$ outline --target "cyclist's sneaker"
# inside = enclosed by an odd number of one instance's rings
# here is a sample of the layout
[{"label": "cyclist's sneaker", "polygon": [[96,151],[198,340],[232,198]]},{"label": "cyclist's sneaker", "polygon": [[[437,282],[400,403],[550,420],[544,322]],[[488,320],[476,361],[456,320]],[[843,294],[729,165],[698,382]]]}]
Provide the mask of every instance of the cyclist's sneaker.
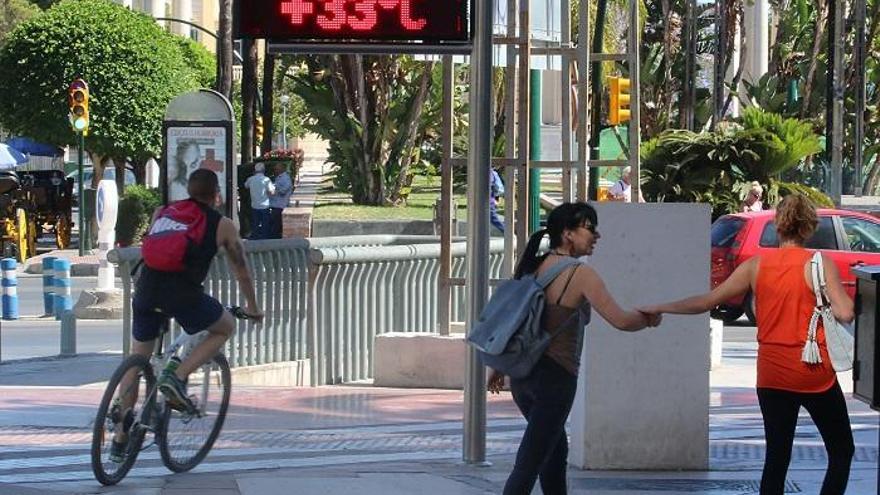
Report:
[{"label": "cyclist's sneaker", "polygon": [[195,409],[194,405],[187,395],[186,383],[178,378],[173,372],[164,372],[164,370],[158,384],[159,389],[166,398],[168,405],[173,409],[183,412],[193,411]]},{"label": "cyclist's sneaker", "polygon": [[122,442],[118,442],[113,438],[110,450],[109,457],[110,461],[117,463],[122,463],[125,459],[127,455],[128,445],[128,441]]}]

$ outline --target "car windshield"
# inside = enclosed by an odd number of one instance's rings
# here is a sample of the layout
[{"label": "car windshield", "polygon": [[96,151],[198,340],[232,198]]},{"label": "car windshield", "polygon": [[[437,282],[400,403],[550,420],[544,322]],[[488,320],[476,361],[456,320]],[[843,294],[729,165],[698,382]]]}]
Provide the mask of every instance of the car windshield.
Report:
[{"label": "car windshield", "polygon": [[[838,249],[838,245],[831,217],[820,217],[817,231],[805,242],[804,247],[811,249],[827,249],[834,250]],[[779,247],[779,242],[775,222],[772,221],[767,223],[763,231],[759,243],[761,247]]]},{"label": "car windshield", "polygon": [[742,219],[736,217],[726,216],[720,218],[713,223],[711,230],[711,243],[712,247],[731,247],[737,235],[745,223]]}]

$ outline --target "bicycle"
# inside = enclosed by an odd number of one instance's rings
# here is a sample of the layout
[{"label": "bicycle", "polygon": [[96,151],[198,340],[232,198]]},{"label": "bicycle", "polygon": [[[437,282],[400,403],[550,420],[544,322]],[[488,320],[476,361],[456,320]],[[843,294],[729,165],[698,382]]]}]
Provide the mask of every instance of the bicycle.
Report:
[{"label": "bicycle", "polygon": [[[166,352],[163,348],[163,341],[171,326],[167,321],[159,333],[152,357],[133,354],[127,357],[115,371],[107,385],[98,409],[94,424],[91,448],[91,466],[97,481],[104,485],[115,485],[125,477],[142,451],[157,444],[164,465],[173,472],[181,473],[193,469],[206,457],[221,431],[229,405],[231,382],[231,375],[227,358],[220,352],[188,377],[188,392],[197,391],[197,396],[189,395],[194,407],[184,411],[173,409],[158,390],[156,370],[161,372],[173,357],[178,356],[181,350],[192,349],[206,333],[201,332],[190,335],[182,331]],[[121,458],[113,459],[113,443],[119,427],[128,438],[127,446],[121,454]],[[249,319],[248,315],[238,306],[225,308],[238,319]],[[153,443],[142,446],[148,433],[153,433]]]}]

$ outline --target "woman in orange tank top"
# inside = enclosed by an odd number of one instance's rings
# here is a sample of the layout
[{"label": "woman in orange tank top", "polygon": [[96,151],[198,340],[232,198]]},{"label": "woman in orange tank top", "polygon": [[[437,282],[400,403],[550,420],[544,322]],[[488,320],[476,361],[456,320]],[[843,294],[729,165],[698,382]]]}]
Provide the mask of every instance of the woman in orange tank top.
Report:
[{"label": "woman in orange tank top", "polygon": [[[758,323],[757,394],[763,417],[767,448],[760,493],[764,495],[782,495],[800,408],[804,407],[810,414],[822,436],[829,459],[821,495],[842,495],[846,490],[854,445],[845,399],[829,359],[823,327],[818,330],[821,364],[808,364],[801,360],[809,324],[815,301],[810,274],[811,253],[802,246],[815,231],[818,221],[814,207],[802,195],[790,195],[783,200],[776,211],[776,225],[781,247],[774,252],[753,257],[739,266],[726,281],[708,293],[665,304],[641,308],[642,312],[653,313],[696,314],[706,312],[724,302],[751,290],[755,296],[756,319]],[[832,260],[824,258],[824,267],[833,314],[839,320],[849,322],[854,318],[853,303],[844,290],[836,267]]]}]

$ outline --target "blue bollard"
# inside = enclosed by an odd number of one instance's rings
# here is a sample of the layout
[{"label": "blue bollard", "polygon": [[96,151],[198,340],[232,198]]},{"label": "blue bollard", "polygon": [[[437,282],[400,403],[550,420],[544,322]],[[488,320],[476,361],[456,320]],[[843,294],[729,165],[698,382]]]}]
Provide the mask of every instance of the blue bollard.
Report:
[{"label": "blue bollard", "polygon": [[54,263],[57,258],[49,256],[42,259],[43,298],[45,315],[54,315],[54,294],[55,290],[54,283]]},{"label": "blue bollard", "polygon": [[5,258],[0,261],[0,269],[2,269],[2,300],[2,320],[19,320],[19,304],[17,290],[17,277],[16,272],[17,264],[15,259],[11,258]]},{"label": "blue bollard", "polygon": [[71,291],[71,285],[70,274],[71,264],[69,260],[65,259],[56,259],[53,264],[54,270],[54,313],[57,320],[61,320],[66,311],[72,310],[73,306]]}]

